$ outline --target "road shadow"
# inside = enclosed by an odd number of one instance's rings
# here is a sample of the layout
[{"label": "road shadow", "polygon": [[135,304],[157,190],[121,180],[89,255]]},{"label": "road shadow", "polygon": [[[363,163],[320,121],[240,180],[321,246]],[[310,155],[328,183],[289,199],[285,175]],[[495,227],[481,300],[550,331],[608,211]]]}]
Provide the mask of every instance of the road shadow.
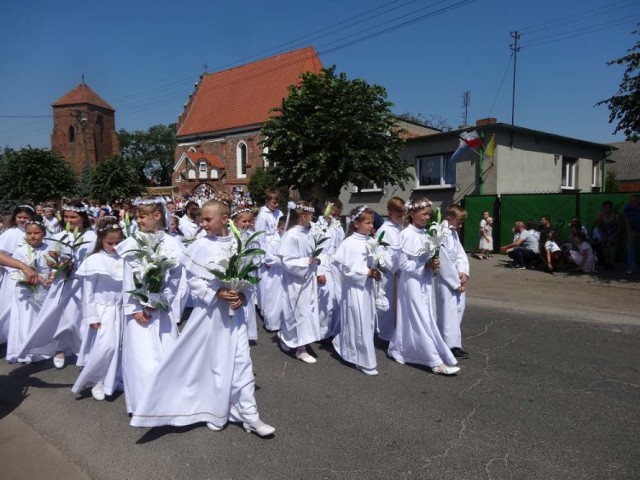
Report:
[{"label": "road shadow", "polygon": [[[62,383],[48,383],[32,376],[41,372],[52,368],[51,361],[45,361],[29,364],[24,364],[17,366],[7,375],[0,375],[0,419],[14,411],[29,395],[29,388],[33,387],[38,388],[71,388],[72,384]],[[3,359],[6,355],[6,344],[0,347],[0,355]]]},{"label": "road shadow", "polygon": [[180,434],[185,433],[198,428],[206,427],[204,421],[190,425],[181,427],[170,426],[154,427],[150,429],[140,438],[134,443],[137,445],[143,445],[157,440],[167,435]]}]

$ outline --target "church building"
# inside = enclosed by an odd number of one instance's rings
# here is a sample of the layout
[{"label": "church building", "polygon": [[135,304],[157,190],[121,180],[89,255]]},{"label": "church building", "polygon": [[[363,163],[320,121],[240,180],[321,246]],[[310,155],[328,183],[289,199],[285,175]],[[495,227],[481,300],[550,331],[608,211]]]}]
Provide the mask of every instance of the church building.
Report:
[{"label": "church building", "polygon": [[94,166],[107,158],[119,154],[119,146],[115,126],[115,110],[83,81],[77,86],[52,104],[54,125],[51,137],[51,150],[60,153],[76,172],[80,173]]},{"label": "church building", "polygon": [[268,119],[272,109],[281,106],[283,100],[288,94],[288,87],[299,83],[301,74],[306,72],[319,73],[323,67],[317,54],[311,46],[226,70],[202,75],[177,122],[177,145],[172,185],[179,187],[180,193],[186,195],[224,190],[229,192],[246,190],[249,177],[257,168],[265,166],[264,150],[261,144],[260,128]]}]

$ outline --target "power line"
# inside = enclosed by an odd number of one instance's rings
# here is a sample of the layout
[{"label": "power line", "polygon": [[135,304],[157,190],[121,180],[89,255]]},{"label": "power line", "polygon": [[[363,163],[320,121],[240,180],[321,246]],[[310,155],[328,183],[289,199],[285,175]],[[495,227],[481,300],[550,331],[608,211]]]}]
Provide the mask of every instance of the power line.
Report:
[{"label": "power line", "polygon": [[491,105],[491,107],[487,116],[490,117],[493,111],[494,107],[506,78],[507,73],[508,73],[511,62],[514,57],[514,53],[512,52],[509,58],[502,77],[498,90]]}]

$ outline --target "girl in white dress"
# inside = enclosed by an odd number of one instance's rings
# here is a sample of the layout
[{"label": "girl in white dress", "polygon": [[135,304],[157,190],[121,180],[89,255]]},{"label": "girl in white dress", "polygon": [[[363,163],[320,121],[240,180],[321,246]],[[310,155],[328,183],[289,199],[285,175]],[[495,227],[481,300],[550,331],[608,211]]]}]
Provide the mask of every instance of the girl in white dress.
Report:
[{"label": "girl in white dress", "polygon": [[274,332],[280,330],[283,319],[283,303],[285,300],[285,292],[283,286],[283,269],[281,260],[277,255],[281,242],[281,238],[284,233],[285,217],[281,217],[278,221],[277,228],[278,235],[270,241],[267,247],[263,261],[265,272],[261,277],[259,284],[265,284],[265,291],[269,292],[269,302],[263,305],[262,315],[264,320],[264,327],[269,332]]},{"label": "girl in white dress", "polygon": [[58,220],[55,215],[57,214],[54,207],[50,206],[44,206],[44,217],[43,219],[49,235],[53,235],[60,232],[61,228]]},{"label": "girl in white dress", "polygon": [[[10,227],[0,235],[0,252],[12,256],[20,246],[25,244],[25,226],[35,212],[31,206],[27,205],[22,205],[15,208],[9,222]],[[0,268],[0,343],[7,341],[9,326],[11,305],[15,289],[15,282],[4,268]]]},{"label": "girl in white dress", "polygon": [[[325,235],[329,239],[322,244],[321,263],[318,268],[319,277],[318,288],[319,318],[321,339],[330,339],[339,332],[340,318],[338,305],[340,296],[340,284],[337,271],[333,263],[333,256],[344,239],[345,234],[340,221],[343,205],[339,198],[328,198],[325,204],[325,210],[329,207],[329,215],[318,217],[316,225],[325,229]],[[322,276],[324,283],[320,282]]]},{"label": "girl in white dress", "polygon": [[162,361],[154,374],[131,420],[131,426],[150,427],[165,425],[180,426],[203,422],[212,430],[219,431],[229,422],[242,422],[245,430],[263,437],[273,435],[275,429],[260,420],[254,395],[255,383],[247,335],[246,314],[248,294],[227,289],[208,269],[225,270],[220,263],[228,258],[236,249],[236,240],[227,230],[229,206],[217,199],[204,203],[202,221],[206,236],[193,242],[186,252],[186,267],[189,285],[196,300],[194,310],[175,347]]},{"label": "girl in white dress", "polygon": [[284,234],[278,253],[283,265],[283,284],[285,291],[285,301],[283,305],[283,316],[284,320],[278,335],[282,350],[288,352],[294,347],[296,358],[306,363],[312,364],[317,362],[316,358],[310,355],[306,349],[306,345],[321,340],[318,310],[317,281],[317,270],[320,260],[312,256],[313,248],[313,242],[309,234],[309,227],[314,209],[308,202],[300,201],[290,211],[292,227]]},{"label": "girl in white dress", "polygon": [[462,349],[461,323],[464,315],[466,304],[466,290],[468,277],[470,272],[468,259],[457,233],[467,217],[467,211],[457,205],[451,205],[446,210],[445,219],[442,224],[443,230],[443,239],[440,249],[440,266],[437,278],[437,319],[438,327],[444,341],[456,358],[468,358],[469,354]]},{"label": "girl in white dress", "polygon": [[51,270],[45,258],[50,247],[44,241],[46,234],[46,227],[41,217],[35,216],[26,224],[25,237],[27,243],[19,247],[14,254],[14,258],[29,266],[39,274],[39,282],[35,285],[29,285],[26,281],[26,274],[15,272],[14,280],[17,280],[14,297],[12,301],[7,344],[7,361],[11,363],[20,362],[30,363],[43,360],[49,357],[27,355],[26,357],[18,357],[18,350],[25,340],[41,308],[51,282]]},{"label": "girl in white dress", "polygon": [[25,342],[21,347],[19,356],[33,354],[54,356],[53,361],[55,367],[61,370],[65,365],[67,355],[76,355],[79,351],[85,328],[82,321],[81,304],[81,281],[75,274],[81,263],[95,245],[95,232],[90,230],[91,224],[86,208],[79,199],[62,206],[65,225],[69,227],[49,239],[50,249],[49,256],[57,262],[54,266],[56,271],[54,280],[34,325],[30,331]]},{"label": "girl in white dress", "polygon": [[199,226],[200,208],[196,202],[188,201],[185,207],[185,212],[179,221],[179,228],[183,235],[185,240],[190,242],[197,236],[200,225]]},{"label": "girl in white dress", "polygon": [[408,363],[425,365],[431,368],[434,373],[452,375],[458,372],[457,361],[442,338],[438,329],[435,313],[434,270],[438,268],[440,262],[432,260],[433,253],[426,245],[426,226],[431,214],[431,202],[425,198],[418,198],[408,202],[407,206],[410,223],[402,232],[399,237],[400,252],[399,263],[397,322],[395,331],[388,348],[388,355],[401,364]]},{"label": "girl in white dress", "polygon": [[[231,219],[237,228],[243,233],[243,242],[250,236],[249,229],[251,227],[252,219],[251,208],[241,207],[233,210],[230,216]],[[246,321],[247,322],[248,338],[251,341],[256,341],[258,337],[255,306],[257,301],[255,289],[251,293],[251,298],[249,298],[248,306],[246,312],[247,316]],[[259,248],[257,242],[254,247]],[[220,193],[217,198],[220,199]]]},{"label": "girl in white dress", "polygon": [[94,399],[99,401],[104,400],[105,395],[111,395],[122,385],[121,362],[119,349],[122,327],[123,261],[116,252],[115,248],[122,240],[123,234],[116,217],[104,216],[98,224],[96,245],[92,255],[88,256],[75,274],[82,279],[82,308],[83,320],[88,327],[82,344],[78,363],[85,365],[71,391],[77,393],[88,386],[92,386],[91,392]]},{"label": "girl in white dress", "polygon": [[382,241],[388,244],[386,248],[388,264],[382,274],[382,278],[380,287],[384,290],[385,295],[389,302],[389,309],[377,312],[378,324],[378,337],[382,340],[388,342],[391,340],[395,329],[397,305],[397,275],[399,251],[399,236],[403,229],[406,214],[405,201],[398,197],[393,197],[387,203],[388,218],[376,233],[377,238],[384,232]]},{"label": "girl in white dress", "polygon": [[[278,237],[277,230],[277,224],[282,214],[278,207],[279,203],[280,195],[277,189],[270,188],[265,191],[265,205],[261,207],[256,218],[254,228],[255,232],[265,232],[258,237],[260,248],[266,252],[271,241]],[[257,292],[258,306],[261,312],[266,308],[269,303],[269,293],[266,289],[267,283],[259,282],[257,286]],[[267,267],[263,263],[257,275],[261,277],[266,273]]]},{"label": "girl in white dress", "polygon": [[340,330],[333,340],[333,346],[342,359],[350,363],[367,375],[378,375],[374,343],[375,313],[375,290],[374,281],[381,281],[381,272],[378,270],[369,245],[372,239],[374,216],[373,211],[364,206],[355,209],[351,212],[349,229],[351,233],[342,243],[332,258],[340,274],[341,296],[339,305],[340,319]]},{"label": "girl in white dress", "polygon": [[164,200],[159,197],[150,199],[139,199],[135,201],[137,225],[139,230],[136,235],[153,242],[160,241],[158,253],[178,262],[176,266],[166,272],[162,280],[161,293],[167,298],[168,310],[156,309],[142,304],[139,298],[129,293],[137,288],[134,282],[134,274],[140,272],[143,267],[135,257],[135,252],[139,247],[135,236],[131,236],[116,246],[116,252],[124,259],[123,278],[123,291],[124,321],[122,340],[122,367],[127,413],[134,413],[154,372],[163,359],[173,348],[178,337],[177,324],[180,320],[188,294],[185,272],[181,263],[184,252],[181,244],[165,232],[170,219],[164,207]]}]

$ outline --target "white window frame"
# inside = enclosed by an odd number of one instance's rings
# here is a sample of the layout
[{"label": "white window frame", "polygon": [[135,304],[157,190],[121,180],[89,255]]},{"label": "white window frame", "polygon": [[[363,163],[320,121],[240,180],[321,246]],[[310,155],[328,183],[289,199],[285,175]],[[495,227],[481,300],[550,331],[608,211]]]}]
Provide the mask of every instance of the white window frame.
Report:
[{"label": "white window frame", "polygon": [[212,168],[210,174],[210,178],[213,179],[218,179],[219,177],[218,170]]},{"label": "white window frame", "polygon": [[197,176],[195,169],[189,169],[187,173],[187,179],[190,180],[194,180],[198,177]]},{"label": "white window frame", "polygon": [[198,162],[198,178],[201,179],[206,179],[207,177],[207,168],[208,166],[206,161],[202,160]]},{"label": "white window frame", "polygon": [[371,182],[369,187],[364,187],[359,189],[360,192],[365,193],[371,193],[382,192],[383,188],[378,186],[375,182]]},{"label": "white window frame", "polygon": [[562,156],[561,185],[561,189],[568,190],[575,190],[576,188],[577,167],[578,159],[573,157],[568,157]]},{"label": "white window frame", "polygon": [[[244,141],[240,141],[237,145],[236,150],[236,173],[238,179],[243,179],[247,177],[247,173],[248,155],[249,150],[247,145]],[[242,146],[244,146],[245,152],[245,164],[244,173],[242,173]]]},{"label": "white window frame", "polygon": [[269,161],[267,157],[269,150],[269,149],[266,145],[263,149],[263,165],[265,169],[269,167]]},{"label": "white window frame", "polygon": [[[445,183],[446,169],[446,160],[450,159],[452,154],[434,154],[432,155],[423,155],[415,157],[416,183],[415,190],[425,190],[446,189],[455,188],[455,178],[453,183]],[[439,157],[440,161],[440,184],[422,185],[420,183],[420,168],[421,160],[435,158]],[[454,169],[454,175],[456,173]]]},{"label": "white window frame", "polygon": [[599,169],[600,162],[598,161],[593,161],[592,168],[592,178],[591,187],[596,188],[600,187],[601,186],[601,182],[600,167]]}]

